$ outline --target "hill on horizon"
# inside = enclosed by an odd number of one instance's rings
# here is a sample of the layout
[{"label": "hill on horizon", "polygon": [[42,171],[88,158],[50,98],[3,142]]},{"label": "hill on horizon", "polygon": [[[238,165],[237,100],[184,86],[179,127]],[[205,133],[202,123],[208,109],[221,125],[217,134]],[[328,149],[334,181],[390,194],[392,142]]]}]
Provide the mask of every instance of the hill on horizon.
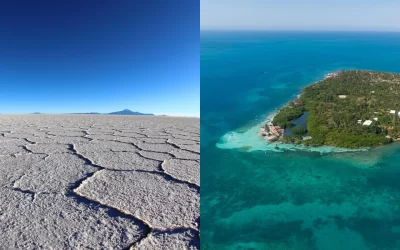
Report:
[{"label": "hill on horizon", "polygon": [[130,109],[123,109],[125,110],[113,112],[107,113],[92,112],[86,113],[71,113],[74,114],[100,114],[117,115],[143,115],[154,116],[154,114],[148,113],[144,113],[128,110]]},{"label": "hill on horizon", "polygon": [[123,109],[125,110],[113,112],[107,114],[116,115],[147,115],[154,116],[154,114],[147,113],[143,113],[132,111],[128,109]]}]

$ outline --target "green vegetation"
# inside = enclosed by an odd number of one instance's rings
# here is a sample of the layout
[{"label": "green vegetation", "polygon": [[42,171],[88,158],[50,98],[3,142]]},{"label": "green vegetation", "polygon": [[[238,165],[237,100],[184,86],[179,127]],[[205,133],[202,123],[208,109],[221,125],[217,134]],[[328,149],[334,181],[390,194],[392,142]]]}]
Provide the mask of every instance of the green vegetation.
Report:
[{"label": "green vegetation", "polygon": [[306,134],[307,133],[307,129],[301,126],[297,126],[299,127],[294,127],[291,131],[293,135],[301,136]]},{"label": "green vegetation", "polygon": [[[312,139],[302,141],[303,144],[311,146],[329,145],[342,147],[353,148],[381,145],[391,142],[393,138],[400,138],[400,121],[398,113],[400,109],[400,74],[355,70],[340,72],[337,76],[326,79],[309,86],[304,89],[297,103],[291,102],[279,111],[272,123],[285,128],[291,127],[293,120],[301,116],[305,110],[309,112],[307,130]],[[305,134],[304,129],[293,128],[291,132],[295,135]],[[362,123],[366,120],[373,121],[369,126],[360,124],[358,120]],[[289,142],[289,137],[281,139]],[[395,109],[395,114],[388,112]]]},{"label": "green vegetation", "polygon": [[302,137],[300,136],[283,136],[280,140],[285,143],[300,144],[302,143]]},{"label": "green vegetation", "polygon": [[292,122],[291,121],[299,117],[303,114],[305,108],[301,105],[296,106],[292,104],[293,105],[288,105],[281,109],[279,113],[275,116],[272,122],[274,126],[278,125],[282,128],[289,128],[293,126]]}]

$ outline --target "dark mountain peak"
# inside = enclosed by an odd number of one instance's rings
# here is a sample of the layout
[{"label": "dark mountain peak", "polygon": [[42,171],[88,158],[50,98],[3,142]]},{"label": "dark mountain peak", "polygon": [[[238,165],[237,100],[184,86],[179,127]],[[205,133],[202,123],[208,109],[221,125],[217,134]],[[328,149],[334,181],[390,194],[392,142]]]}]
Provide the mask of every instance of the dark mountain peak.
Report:
[{"label": "dark mountain peak", "polygon": [[155,115],[153,114],[149,114],[137,112],[132,111],[128,109],[125,109],[121,111],[113,112],[112,112],[108,114],[117,115]]},{"label": "dark mountain peak", "polygon": [[143,113],[132,111],[128,109],[123,109],[125,110],[115,112],[107,113],[92,112],[88,113],[70,113],[73,114],[82,114],[101,115],[99,114],[106,115],[143,115],[154,116],[154,114],[148,113]]}]

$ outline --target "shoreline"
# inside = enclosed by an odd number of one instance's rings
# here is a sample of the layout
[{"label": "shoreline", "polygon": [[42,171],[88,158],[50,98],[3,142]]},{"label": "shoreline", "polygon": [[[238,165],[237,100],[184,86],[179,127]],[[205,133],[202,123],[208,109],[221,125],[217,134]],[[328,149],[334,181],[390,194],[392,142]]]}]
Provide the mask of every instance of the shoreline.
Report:
[{"label": "shoreline", "polygon": [[[279,108],[277,108],[269,113],[263,121],[258,123],[247,130],[243,132],[230,131],[224,134],[216,144],[217,147],[223,149],[241,149],[248,152],[255,151],[269,151],[278,152],[293,151],[314,152],[318,152],[321,154],[335,153],[354,152],[367,151],[371,148],[360,148],[356,149],[352,148],[345,148],[330,146],[327,145],[314,147],[301,144],[284,143],[280,141],[269,142],[267,138],[261,135],[265,124],[272,125],[272,121],[279,111]],[[325,75],[324,79],[337,76],[338,72],[330,72]],[[296,95],[298,99],[302,93]]]},{"label": "shoreline", "polygon": [[216,147],[223,149],[241,149],[248,152],[257,151],[286,152],[285,151],[314,152],[322,154],[337,153],[353,152],[368,151],[369,148],[352,149],[348,148],[342,148],[330,146],[323,146],[315,147],[305,146],[301,144],[292,144],[280,142],[274,142],[270,143],[258,134],[261,127],[266,123],[273,120],[273,119],[278,112],[279,111],[275,110],[270,112],[264,120],[256,125],[243,132],[230,131],[221,136],[219,142],[216,143]]}]

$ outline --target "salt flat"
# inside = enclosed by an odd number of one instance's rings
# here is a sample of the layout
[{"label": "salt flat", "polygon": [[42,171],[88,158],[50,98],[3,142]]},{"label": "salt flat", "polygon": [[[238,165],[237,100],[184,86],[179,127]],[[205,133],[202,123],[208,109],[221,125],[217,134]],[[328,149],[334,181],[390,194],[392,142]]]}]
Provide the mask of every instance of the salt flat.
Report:
[{"label": "salt flat", "polygon": [[199,119],[193,118],[93,115],[0,115],[0,232],[0,249],[199,249],[200,195],[200,138]]}]

